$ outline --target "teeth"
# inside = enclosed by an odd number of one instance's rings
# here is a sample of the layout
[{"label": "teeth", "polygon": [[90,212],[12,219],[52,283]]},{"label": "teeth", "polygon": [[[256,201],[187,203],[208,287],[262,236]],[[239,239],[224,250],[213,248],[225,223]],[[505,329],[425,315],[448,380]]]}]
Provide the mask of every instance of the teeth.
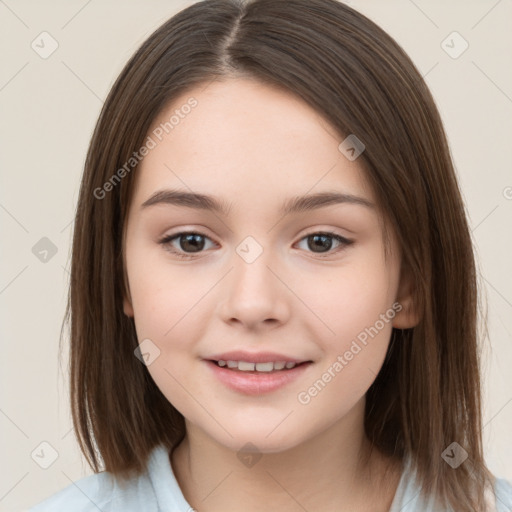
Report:
[{"label": "teeth", "polygon": [[296,366],[296,363],[292,362],[288,362],[282,361],[274,362],[256,363],[243,361],[219,360],[217,362],[218,366],[222,367],[226,366],[231,369],[237,369],[241,371],[249,371],[270,372],[276,370],[290,369]]},{"label": "teeth", "polygon": [[268,362],[266,363],[256,363],[255,367],[257,372],[258,371],[267,372],[271,372],[274,368],[274,363],[272,362]]},{"label": "teeth", "polygon": [[255,363],[246,362],[242,361],[239,361],[238,364],[238,369],[242,371],[254,371],[255,367]]}]

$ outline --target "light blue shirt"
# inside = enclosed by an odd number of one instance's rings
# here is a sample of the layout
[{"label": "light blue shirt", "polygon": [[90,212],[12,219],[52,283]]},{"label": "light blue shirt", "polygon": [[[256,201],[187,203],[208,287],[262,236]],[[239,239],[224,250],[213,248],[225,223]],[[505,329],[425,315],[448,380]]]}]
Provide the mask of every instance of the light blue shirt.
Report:
[{"label": "light blue shirt", "polygon": [[[27,512],[112,512],[116,511],[123,512],[193,512],[194,510],[186,501],[174,475],[166,447],[161,445],[154,448],[150,455],[146,472],[130,481],[124,486],[108,472],[102,472],[82,478],[33,507]],[[453,512],[434,510],[430,502],[426,503],[419,496],[420,489],[410,468],[408,461],[403,472],[391,507],[389,512]],[[491,503],[495,501],[495,507],[489,509],[498,512],[512,512],[512,482],[497,478],[493,496],[489,496]]]}]

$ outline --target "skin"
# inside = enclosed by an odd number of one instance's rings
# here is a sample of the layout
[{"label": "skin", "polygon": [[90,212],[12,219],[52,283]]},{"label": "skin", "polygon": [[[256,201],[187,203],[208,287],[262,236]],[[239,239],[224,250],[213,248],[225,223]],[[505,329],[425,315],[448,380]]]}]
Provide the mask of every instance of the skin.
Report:
[{"label": "skin", "polygon": [[[128,289],[124,302],[124,314],[134,317],[139,342],[149,338],[161,353],[147,368],[162,393],[185,417],[187,434],[170,459],[185,498],[198,512],[239,511],[242,502],[246,512],[269,510],[296,511],[389,511],[400,476],[400,468],[374,449],[367,464],[358,463],[358,456],[371,448],[363,430],[365,394],[381,368],[393,328],[413,327],[418,321],[411,302],[410,283],[401,276],[401,256],[392,229],[392,254],[385,260],[380,210],[352,204],[331,205],[312,211],[280,216],[277,212],[286,198],[333,189],[375,201],[359,159],[351,162],[337,149],[343,137],[311,107],[291,93],[244,78],[232,78],[194,88],[176,99],[155,119],[150,132],[193,96],[199,104],[147,154],[138,169],[126,226],[124,252]],[[313,362],[297,380],[274,392],[251,397],[229,389],[213,375],[202,358],[233,349],[275,351]],[[307,404],[299,403],[297,394],[311,387],[367,326],[371,326],[398,301],[404,308]],[[182,206],[161,204],[141,209],[141,204],[155,192],[168,187],[214,195],[231,204],[229,216]],[[158,242],[166,235],[192,231],[205,234],[203,252],[193,253],[182,236],[167,245],[193,257],[183,261]],[[354,242],[343,248],[331,237],[332,248],[323,253],[306,235],[330,230]],[[247,263],[235,250],[248,235],[254,238],[264,251],[253,263]],[[236,454],[249,441],[262,457],[249,468]],[[379,481],[386,467],[390,471],[383,482]]]}]

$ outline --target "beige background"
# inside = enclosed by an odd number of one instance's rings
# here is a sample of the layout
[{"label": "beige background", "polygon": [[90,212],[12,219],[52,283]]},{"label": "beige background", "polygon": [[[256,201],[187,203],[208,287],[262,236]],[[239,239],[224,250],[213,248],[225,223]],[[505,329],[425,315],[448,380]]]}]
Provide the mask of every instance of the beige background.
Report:
[{"label": "beige background", "polygon": [[[69,251],[73,216],[86,149],[104,98],[127,59],[153,30],[180,9],[193,2],[171,0],[131,1],[65,0],[56,1],[0,0],[0,33],[2,64],[0,69],[1,149],[0,217],[2,238],[2,263],[0,273],[1,332],[2,345],[0,413],[2,476],[0,483],[0,511],[18,511],[36,503],[89,473],[72,434],[68,403],[67,350],[59,360],[58,343],[68,284]],[[463,190],[478,255],[482,282],[488,302],[491,349],[486,351],[484,434],[487,461],[495,474],[512,480],[512,346],[512,274],[510,266],[512,247],[512,143],[512,38],[510,34],[511,0],[450,1],[402,0],[390,1],[354,0],[349,3],[378,23],[404,47],[426,78],[443,117]],[[440,44],[455,30],[469,43],[468,49],[457,58],[450,57]],[[44,60],[30,45],[45,30],[59,43],[56,51]],[[41,468],[30,456],[45,441],[57,451],[58,457],[48,469]],[[58,251],[43,263],[33,252],[33,247],[46,236]],[[451,52],[461,49],[462,40],[450,37]]]}]

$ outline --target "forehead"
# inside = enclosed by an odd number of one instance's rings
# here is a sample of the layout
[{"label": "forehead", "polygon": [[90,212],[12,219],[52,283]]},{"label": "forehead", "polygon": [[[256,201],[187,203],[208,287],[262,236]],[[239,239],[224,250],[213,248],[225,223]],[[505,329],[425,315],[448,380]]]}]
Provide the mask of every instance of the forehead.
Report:
[{"label": "forehead", "polygon": [[151,194],[160,189],[168,187],[204,192],[221,197],[239,198],[246,202],[255,197],[262,199],[278,196],[293,196],[330,189],[374,199],[359,162],[346,159],[338,148],[343,138],[330,123],[299,97],[285,90],[245,78],[210,82],[190,89],[176,98],[163,109],[155,119],[147,135],[152,139],[154,146],[143,159],[137,170],[135,199],[140,204]]}]

